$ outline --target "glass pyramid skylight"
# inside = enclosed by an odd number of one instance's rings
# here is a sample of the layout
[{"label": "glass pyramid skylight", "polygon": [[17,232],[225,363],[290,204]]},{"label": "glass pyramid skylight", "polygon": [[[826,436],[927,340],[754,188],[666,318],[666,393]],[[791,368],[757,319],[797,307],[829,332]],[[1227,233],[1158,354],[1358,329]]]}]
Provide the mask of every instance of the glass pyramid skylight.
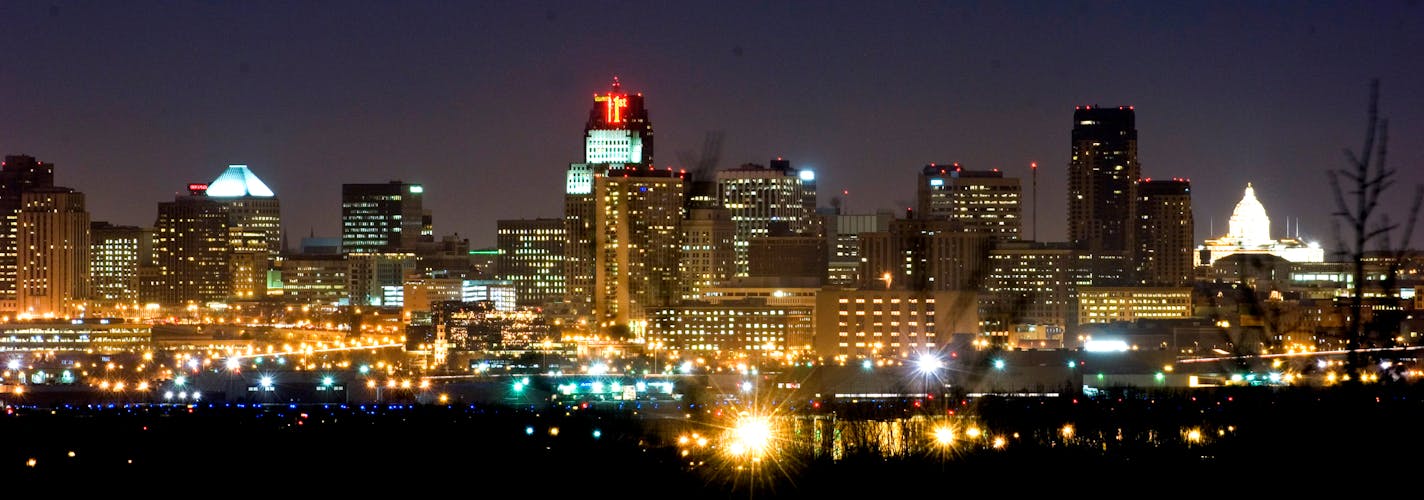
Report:
[{"label": "glass pyramid skylight", "polygon": [[240,197],[244,196],[263,197],[273,197],[274,193],[254,174],[250,171],[246,165],[229,165],[225,171],[209,185],[206,194],[211,197]]}]

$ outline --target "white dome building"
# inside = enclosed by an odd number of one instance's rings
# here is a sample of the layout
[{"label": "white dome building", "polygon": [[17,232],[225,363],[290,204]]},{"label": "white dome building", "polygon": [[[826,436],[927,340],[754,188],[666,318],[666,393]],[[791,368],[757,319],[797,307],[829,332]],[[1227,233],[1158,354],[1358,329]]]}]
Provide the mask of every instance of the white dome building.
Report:
[{"label": "white dome building", "polygon": [[1312,242],[1308,244],[1297,238],[1286,237],[1278,240],[1270,237],[1270,219],[1263,205],[1256,197],[1254,187],[1248,182],[1242,199],[1236,206],[1229,220],[1227,234],[1216,239],[1207,240],[1204,245],[1198,248],[1196,261],[1198,266],[1209,266],[1220,258],[1239,253],[1252,254],[1271,254],[1293,262],[1324,262],[1324,250],[1316,243]]}]

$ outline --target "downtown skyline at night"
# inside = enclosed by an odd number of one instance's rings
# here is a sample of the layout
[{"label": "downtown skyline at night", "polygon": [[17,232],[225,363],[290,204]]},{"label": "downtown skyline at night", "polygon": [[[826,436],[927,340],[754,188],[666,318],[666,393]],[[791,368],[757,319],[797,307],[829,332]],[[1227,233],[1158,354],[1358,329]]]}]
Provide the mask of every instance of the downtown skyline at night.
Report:
[{"label": "downtown skyline at night", "polygon": [[1424,445],[1424,228],[1417,228],[1424,196],[1424,4],[1416,0],[1369,2],[717,2],[0,2],[0,391],[0,477],[26,488],[129,484],[370,493],[390,487],[523,497],[831,498],[978,493],[1142,496],[1171,486],[1243,492],[1406,491]]},{"label": "downtown skyline at night", "polygon": [[[680,152],[698,153],[708,131],[724,133],[720,168],[781,157],[821,175],[820,206],[839,192],[850,211],[901,210],[913,204],[915,170],[924,164],[955,162],[1026,178],[1030,161],[1040,164],[1038,241],[1063,240],[1067,158],[1070,109],[1079,105],[1133,105],[1138,111],[1143,177],[1185,177],[1195,182],[1195,241],[1218,236],[1243,185],[1252,181],[1276,220],[1299,219],[1303,237],[1330,242],[1330,209],[1308,200],[1329,198],[1325,170],[1343,166],[1342,149],[1360,147],[1369,78],[1382,79],[1382,113],[1391,120],[1394,165],[1419,164],[1424,152],[1410,141],[1424,126],[1424,100],[1406,90],[1424,83],[1419,67],[1405,63],[1421,46],[1419,8],[1408,3],[1326,4],[1281,8],[1269,4],[1007,3],[761,6],[736,3],[685,7],[635,2],[519,4],[490,7],[376,3],[335,13],[314,5],[178,5],[158,13],[154,5],[61,4],[0,6],[14,25],[0,52],[0,95],[9,116],[0,127],[7,154],[28,154],[56,164],[69,184],[86,193],[96,218],[135,226],[153,223],[150,205],[230,164],[247,164],[279,193],[301,192],[284,200],[284,228],[292,237],[337,235],[340,183],[403,181],[440,186],[428,196],[439,234],[458,233],[477,247],[493,246],[495,219],[557,216],[561,165],[578,152],[579,117],[569,111],[616,76],[648,95],[661,146],[655,164],[683,168]],[[625,19],[641,28],[603,37],[603,25],[584,19]],[[1418,171],[1403,169],[1401,183],[1419,183]]]}]

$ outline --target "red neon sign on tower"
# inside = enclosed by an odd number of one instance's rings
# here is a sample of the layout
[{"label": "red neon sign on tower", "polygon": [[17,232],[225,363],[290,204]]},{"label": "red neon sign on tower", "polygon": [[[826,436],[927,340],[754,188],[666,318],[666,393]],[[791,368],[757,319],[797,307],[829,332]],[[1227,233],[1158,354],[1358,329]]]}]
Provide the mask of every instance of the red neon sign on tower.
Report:
[{"label": "red neon sign on tower", "polygon": [[623,121],[622,110],[627,107],[628,101],[625,95],[610,94],[606,99],[606,121],[611,124],[620,123]]}]

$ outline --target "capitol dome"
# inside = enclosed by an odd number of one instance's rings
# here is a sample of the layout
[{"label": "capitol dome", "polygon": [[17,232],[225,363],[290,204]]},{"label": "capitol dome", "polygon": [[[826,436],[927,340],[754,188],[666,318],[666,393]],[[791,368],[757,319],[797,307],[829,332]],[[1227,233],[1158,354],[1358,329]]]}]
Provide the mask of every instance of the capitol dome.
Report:
[{"label": "capitol dome", "polygon": [[1273,243],[1270,237],[1270,220],[1263,206],[1256,197],[1252,185],[1248,182],[1243,198],[1237,204],[1229,221],[1228,237],[1234,239],[1243,247],[1250,247],[1266,245]]}]

